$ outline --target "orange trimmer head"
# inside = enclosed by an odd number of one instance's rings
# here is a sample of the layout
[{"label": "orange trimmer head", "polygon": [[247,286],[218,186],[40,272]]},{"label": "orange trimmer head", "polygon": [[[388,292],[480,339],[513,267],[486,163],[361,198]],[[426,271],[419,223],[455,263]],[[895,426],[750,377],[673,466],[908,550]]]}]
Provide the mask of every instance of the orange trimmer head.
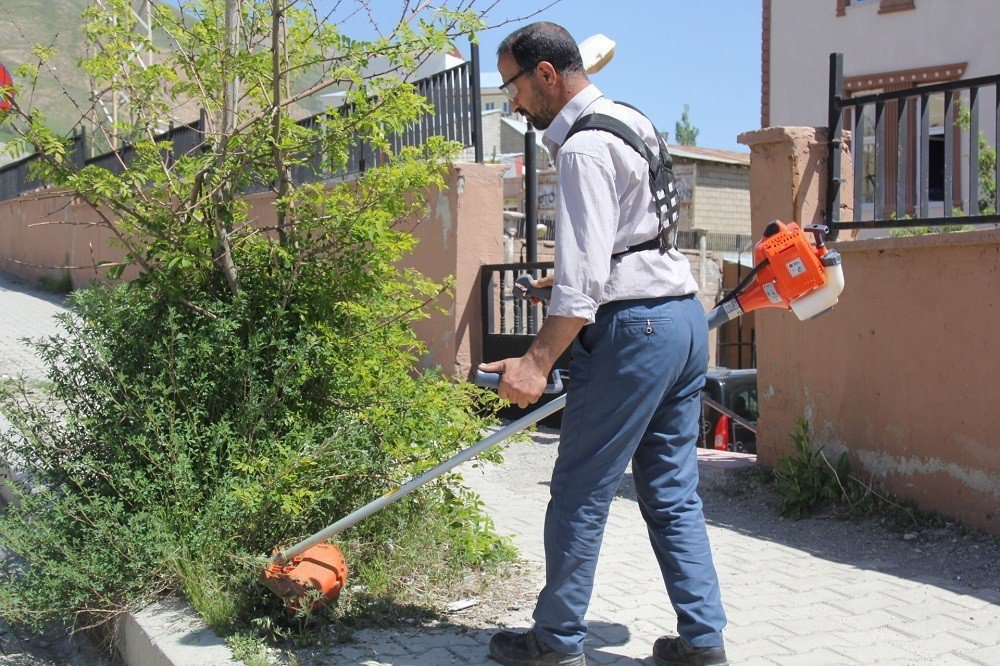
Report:
[{"label": "orange trimmer head", "polygon": [[289,610],[298,611],[307,603],[310,613],[331,603],[336,599],[346,583],[348,572],[343,555],[335,546],[328,544],[319,544],[313,546],[282,564],[272,564],[263,571],[261,581],[266,587],[283,599]]}]

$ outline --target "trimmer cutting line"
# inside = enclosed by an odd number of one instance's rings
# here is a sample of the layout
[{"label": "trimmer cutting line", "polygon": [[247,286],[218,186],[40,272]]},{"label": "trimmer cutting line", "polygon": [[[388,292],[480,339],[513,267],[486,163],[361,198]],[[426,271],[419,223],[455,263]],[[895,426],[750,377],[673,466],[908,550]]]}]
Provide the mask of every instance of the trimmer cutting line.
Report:
[{"label": "trimmer cutting line", "polygon": [[[825,312],[836,304],[844,287],[844,277],[839,253],[825,247],[824,238],[829,229],[816,225],[806,226],[805,231],[814,234],[816,245],[812,245],[795,222],[786,224],[776,220],[769,224],[754,249],[755,266],[741,283],[707,314],[709,328],[713,329],[748,312],[765,308],[779,308],[793,311],[800,320],[807,320]],[[281,597],[291,609],[308,603],[312,611],[321,608],[336,599],[346,582],[348,570],[342,554],[335,546],[323,542],[470,459],[563,408],[566,402],[566,395],[561,395],[382,497],[362,507],[310,537],[287,549],[276,549],[261,577],[263,584]],[[521,275],[515,282],[525,298],[549,299],[552,289],[532,287],[530,275]],[[477,371],[475,383],[480,386],[498,387],[500,374]],[[556,370],[544,393],[562,393],[563,387],[560,372]]]}]

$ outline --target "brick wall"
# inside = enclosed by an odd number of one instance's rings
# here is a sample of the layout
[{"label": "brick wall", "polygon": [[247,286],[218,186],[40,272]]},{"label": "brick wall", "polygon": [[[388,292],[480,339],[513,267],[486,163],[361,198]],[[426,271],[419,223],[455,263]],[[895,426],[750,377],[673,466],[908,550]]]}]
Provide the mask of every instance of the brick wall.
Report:
[{"label": "brick wall", "polygon": [[691,223],[694,228],[704,229],[713,232],[741,233],[745,234],[750,233],[750,212],[749,169],[742,166],[702,162],[698,164],[692,196],[692,212]]}]

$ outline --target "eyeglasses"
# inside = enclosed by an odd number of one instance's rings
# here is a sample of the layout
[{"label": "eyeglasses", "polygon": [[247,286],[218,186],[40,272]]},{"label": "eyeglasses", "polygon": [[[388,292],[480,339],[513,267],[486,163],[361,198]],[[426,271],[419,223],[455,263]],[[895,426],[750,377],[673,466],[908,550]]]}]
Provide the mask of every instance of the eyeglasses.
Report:
[{"label": "eyeglasses", "polygon": [[512,103],[518,94],[518,89],[516,85],[514,85],[514,81],[523,75],[536,68],[539,63],[536,63],[525,67],[508,80],[502,84],[499,88]]}]

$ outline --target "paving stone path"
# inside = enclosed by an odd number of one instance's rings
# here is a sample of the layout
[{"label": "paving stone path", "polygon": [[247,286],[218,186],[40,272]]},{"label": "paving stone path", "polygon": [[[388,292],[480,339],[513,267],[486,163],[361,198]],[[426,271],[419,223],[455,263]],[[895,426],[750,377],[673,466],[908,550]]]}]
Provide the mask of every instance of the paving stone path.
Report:
[{"label": "paving stone path", "polygon": [[[774,498],[743,476],[707,469],[713,463],[702,461],[702,493],[729,623],[725,633],[728,655],[733,664],[1000,664],[1000,581],[997,576],[1000,548],[996,539],[946,528],[899,533],[871,520],[847,522],[830,518],[795,521],[779,518]],[[589,616],[588,662],[599,664],[653,663],[648,654],[655,638],[673,630],[675,623],[637,506],[631,477],[628,473],[612,505]],[[499,618],[502,625],[529,628],[532,597],[543,583],[542,521],[548,494],[547,479],[555,457],[558,432],[542,432],[531,443],[508,448],[505,466],[464,470],[467,481],[482,496],[500,531],[511,534],[525,558],[535,566],[524,606]],[[321,663],[408,664],[487,664],[486,647],[493,627],[469,626],[462,630],[438,629],[415,632],[371,631],[359,633],[355,644],[341,652],[331,651]]]}]

